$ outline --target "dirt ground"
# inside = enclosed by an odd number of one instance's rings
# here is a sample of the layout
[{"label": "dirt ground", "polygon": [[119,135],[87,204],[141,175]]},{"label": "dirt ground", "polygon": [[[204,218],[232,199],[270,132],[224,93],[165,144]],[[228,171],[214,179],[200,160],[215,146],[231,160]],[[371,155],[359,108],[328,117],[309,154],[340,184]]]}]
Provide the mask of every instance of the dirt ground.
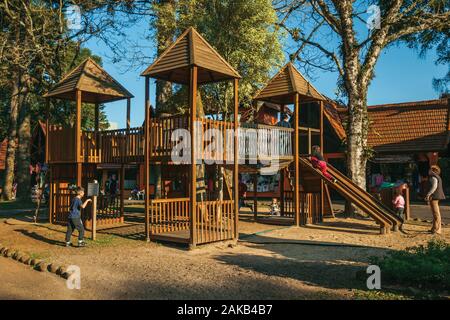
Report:
[{"label": "dirt ground", "polygon": [[[364,289],[366,280],[358,280],[356,276],[357,271],[365,270],[369,257],[382,255],[390,251],[425,243],[434,236],[427,233],[429,225],[406,225],[405,229],[408,234],[397,233],[381,236],[375,223],[371,220],[349,219],[328,219],[323,224],[299,228],[258,223],[253,222],[250,214],[242,214],[240,225],[240,241],[238,246],[209,245],[190,251],[182,247],[158,243],[145,243],[142,236],[144,231],[141,214],[130,214],[123,225],[101,231],[96,242],[89,242],[86,248],[64,248],[64,228],[43,223],[35,225],[29,222],[27,216],[20,215],[7,219],[0,219],[0,243],[26,252],[37,258],[66,265],[78,265],[81,269],[81,290],[69,290],[65,288],[65,280],[49,273],[40,273],[9,259],[0,256],[0,268],[3,282],[0,291],[0,299],[180,299],[353,299],[356,289]],[[450,228],[445,228],[442,237],[450,242]]]}]

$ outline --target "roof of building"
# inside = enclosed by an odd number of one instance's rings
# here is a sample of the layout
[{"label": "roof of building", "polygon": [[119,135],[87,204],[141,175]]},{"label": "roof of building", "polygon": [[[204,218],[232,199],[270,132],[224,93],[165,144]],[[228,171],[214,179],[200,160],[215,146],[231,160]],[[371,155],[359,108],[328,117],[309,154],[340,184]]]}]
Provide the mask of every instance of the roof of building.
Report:
[{"label": "roof of building", "polygon": [[70,72],[46,94],[43,97],[54,98],[76,101],[76,91],[78,90],[82,91],[82,101],[89,103],[105,103],[123,99],[131,98],[134,96],[128,91],[91,58],[88,58]]},{"label": "roof of building", "polygon": [[263,89],[258,92],[254,99],[255,100],[266,101],[281,104],[294,104],[294,94],[298,93],[301,99],[309,101],[318,100],[326,100],[303,75],[298,70],[290,61],[273,77]]},{"label": "roof of building", "polygon": [[[369,106],[368,111],[370,126],[368,138],[368,145],[379,153],[391,153],[422,152],[443,151],[447,150],[450,140],[450,98],[443,98],[434,100]],[[338,107],[335,105],[330,108],[326,108],[327,119],[337,112],[344,122],[346,118],[346,109]],[[331,122],[333,128],[338,127],[336,118],[334,116]]]},{"label": "roof of building", "polygon": [[190,66],[198,66],[198,83],[200,84],[216,82],[241,78],[240,74],[196,31],[193,27],[190,27],[170,46],[142,73],[142,76],[149,76],[153,78],[181,84],[189,84],[190,80]]}]

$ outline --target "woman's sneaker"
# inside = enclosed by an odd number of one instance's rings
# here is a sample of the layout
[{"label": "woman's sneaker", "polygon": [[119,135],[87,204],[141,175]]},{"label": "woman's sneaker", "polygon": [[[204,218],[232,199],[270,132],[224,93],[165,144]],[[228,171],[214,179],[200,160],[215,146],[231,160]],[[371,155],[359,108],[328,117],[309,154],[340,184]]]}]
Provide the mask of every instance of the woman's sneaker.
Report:
[{"label": "woman's sneaker", "polygon": [[86,245],[87,244],[83,241],[79,241],[78,243],[78,247],[85,247]]},{"label": "woman's sneaker", "polygon": [[67,247],[71,247],[72,245],[72,243],[70,242],[66,242],[65,246]]}]

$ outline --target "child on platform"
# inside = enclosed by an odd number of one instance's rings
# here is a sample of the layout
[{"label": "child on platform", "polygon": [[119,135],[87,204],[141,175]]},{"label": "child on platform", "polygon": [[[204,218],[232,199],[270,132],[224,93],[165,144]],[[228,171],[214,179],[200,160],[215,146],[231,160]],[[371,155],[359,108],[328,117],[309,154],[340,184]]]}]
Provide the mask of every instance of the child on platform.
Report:
[{"label": "child on platform", "polygon": [[71,201],[67,227],[66,237],[65,239],[67,247],[71,246],[71,237],[75,228],[79,232],[78,241],[78,247],[85,247],[84,236],[84,228],[83,223],[81,219],[81,209],[84,209],[88,203],[92,201],[91,199],[86,200],[83,204],[82,200],[84,193],[84,189],[81,187],[77,187],[76,192],[76,196]]},{"label": "child on platform", "polygon": [[280,208],[278,204],[277,198],[273,198],[272,202],[270,206],[270,214],[272,215],[279,216],[280,214]]},{"label": "child on platform", "polygon": [[313,166],[321,171],[322,175],[334,183],[336,183],[336,179],[333,178],[328,172],[327,164],[321,152],[321,147],[316,145],[312,147],[311,162]]}]

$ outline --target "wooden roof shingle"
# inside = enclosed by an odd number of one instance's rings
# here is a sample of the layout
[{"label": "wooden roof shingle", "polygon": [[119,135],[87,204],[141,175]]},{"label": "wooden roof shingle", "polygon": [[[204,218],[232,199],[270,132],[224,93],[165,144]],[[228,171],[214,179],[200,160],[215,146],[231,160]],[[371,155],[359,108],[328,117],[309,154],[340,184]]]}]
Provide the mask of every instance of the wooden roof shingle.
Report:
[{"label": "wooden roof shingle", "polygon": [[192,27],[190,27],[149,66],[141,75],[180,84],[189,84],[190,76],[190,67],[194,65],[198,67],[198,83],[202,84],[242,78],[239,74],[211,45]]},{"label": "wooden roof shingle", "polygon": [[74,101],[76,98],[76,91],[78,90],[82,91],[82,101],[89,103],[104,103],[130,98],[134,96],[127,90],[92,59],[88,58],[70,72],[47,93],[43,97],[50,98],[55,98]]},{"label": "wooden roof shingle", "polygon": [[255,97],[254,100],[258,100],[271,102],[279,104],[294,104],[294,94],[298,93],[303,100],[311,101],[318,100],[326,100],[314,87],[311,83],[304,78],[304,77],[293,64],[290,62],[282,68]]}]

